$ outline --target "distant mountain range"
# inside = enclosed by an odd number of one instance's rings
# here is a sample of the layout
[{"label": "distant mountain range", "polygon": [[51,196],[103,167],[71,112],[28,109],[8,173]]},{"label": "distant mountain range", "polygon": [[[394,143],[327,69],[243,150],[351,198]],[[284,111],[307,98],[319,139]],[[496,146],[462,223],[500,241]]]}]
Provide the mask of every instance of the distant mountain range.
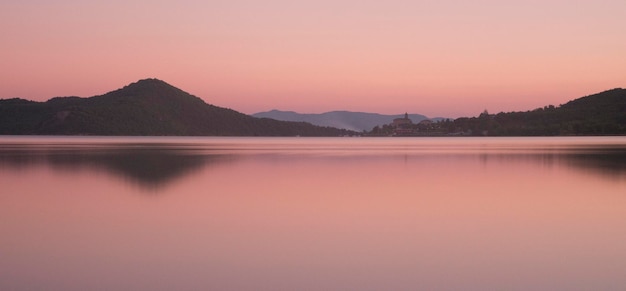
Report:
[{"label": "distant mountain range", "polygon": [[157,79],[145,79],[108,93],[88,98],[72,97],[57,97],[44,102],[36,102],[17,98],[9,99],[0,99],[0,135],[137,135],[224,136],[337,136],[354,134],[350,131],[327,127],[316,126],[303,122],[287,122],[264,118],[256,118],[236,111],[207,104],[201,99]]},{"label": "distant mountain range", "polygon": [[[355,112],[345,111],[335,111],[317,114],[305,114],[289,111],[272,110],[265,112],[261,112],[253,114],[254,117],[267,118],[284,121],[305,122],[320,126],[327,126],[351,130],[360,132],[372,130],[375,126],[379,126],[391,123],[394,119],[404,117],[404,114],[392,115],[386,115],[374,113]],[[414,122],[418,122],[429,118],[420,114],[409,114],[408,117]],[[441,120],[444,118],[434,118],[433,121]]]}]

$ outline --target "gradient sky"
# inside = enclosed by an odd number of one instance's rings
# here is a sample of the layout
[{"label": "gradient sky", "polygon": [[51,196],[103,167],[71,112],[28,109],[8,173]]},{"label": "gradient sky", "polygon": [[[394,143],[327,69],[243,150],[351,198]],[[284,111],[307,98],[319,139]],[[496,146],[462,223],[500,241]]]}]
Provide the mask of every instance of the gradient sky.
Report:
[{"label": "gradient sky", "polygon": [[136,0],[81,1],[5,0],[0,3],[0,98],[20,97],[32,100],[46,100],[52,97],[74,95],[84,97],[102,94],[143,78],[158,78],[216,105],[248,113],[276,109],[313,113],[334,110],[344,110],[386,113],[420,113],[429,116],[475,116],[487,108],[490,112],[527,110],[550,104],[558,105],[575,98],[626,85],[626,0],[495,1],[337,0],[298,1],[280,0],[252,1],[158,1]]}]

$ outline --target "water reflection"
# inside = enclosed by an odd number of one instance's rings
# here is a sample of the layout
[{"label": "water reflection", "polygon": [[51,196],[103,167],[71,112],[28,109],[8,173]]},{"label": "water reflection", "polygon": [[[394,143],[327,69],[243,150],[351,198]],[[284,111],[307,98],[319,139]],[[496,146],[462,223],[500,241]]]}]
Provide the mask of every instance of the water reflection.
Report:
[{"label": "water reflection", "polygon": [[[431,290],[622,290],[626,283],[623,272],[626,268],[626,188],[623,138],[599,139],[384,139],[148,138],[80,138],[53,140],[42,138],[30,141],[0,138],[0,290]],[[150,197],[137,193],[160,193]]]},{"label": "water reflection", "polygon": [[277,159],[304,160],[319,159],[344,163],[349,163],[359,160],[375,160],[404,156],[405,163],[418,161],[424,157],[432,158],[477,159],[484,165],[491,162],[516,163],[533,163],[544,167],[561,166],[612,179],[622,179],[626,173],[626,146],[618,138],[610,143],[573,141],[556,143],[552,140],[527,141],[459,139],[414,139],[409,141],[400,139],[355,139],[343,140],[321,139],[218,139],[183,141],[172,139],[148,141],[114,141],[85,138],[50,142],[46,137],[26,143],[22,140],[14,141],[6,138],[0,145],[0,170],[11,171],[25,171],[32,167],[50,167],[55,170],[74,172],[91,171],[102,171],[144,188],[154,190],[202,169],[231,163],[246,158],[269,161]]},{"label": "water reflection", "polygon": [[44,167],[49,167],[56,171],[75,172],[93,171],[98,172],[102,171],[114,176],[121,178],[130,183],[149,189],[156,189],[208,166],[212,166],[227,162],[231,162],[236,158],[231,155],[209,154],[197,154],[190,150],[184,145],[142,144],[110,144],[105,147],[95,147],[91,145],[77,147],[58,145],[52,147],[48,145],[14,144],[9,146],[0,146],[0,169],[10,170],[25,171],[29,168]]},{"label": "water reflection", "polygon": [[613,180],[618,180],[626,178],[626,149],[616,148],[584,148],[573,151],[555,152],[542,152],[510,154],[479,154],[480,163],[486,164],[490,162],[509,163],[511,166],[519,163],[530,163],[540,167],[562,167]]}]

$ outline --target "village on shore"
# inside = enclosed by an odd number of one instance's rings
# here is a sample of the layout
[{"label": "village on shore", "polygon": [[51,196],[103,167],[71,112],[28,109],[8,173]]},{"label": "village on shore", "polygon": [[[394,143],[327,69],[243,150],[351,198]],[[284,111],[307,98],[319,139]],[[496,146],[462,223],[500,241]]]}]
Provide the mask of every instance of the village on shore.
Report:
[{"label": "village on shore", "polygon": [[408,113],[405,113],[404,117],[394,119],[392,123],[374,127],[370,132],[365,135],[370,136],[434,136],[457,135],[463,135],[463,132],[448,133],[441,124],[451,122],[450,120],[435,122],[429,119],[425,119],[415,123],[408,117]]}]

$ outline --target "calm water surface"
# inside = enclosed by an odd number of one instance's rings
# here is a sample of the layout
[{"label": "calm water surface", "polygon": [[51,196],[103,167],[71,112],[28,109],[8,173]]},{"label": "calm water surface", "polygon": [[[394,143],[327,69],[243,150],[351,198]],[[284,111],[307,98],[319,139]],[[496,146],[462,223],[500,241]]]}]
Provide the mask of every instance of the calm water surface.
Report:
[{"label": "calm water surface", "polygon": [[564,138],[186,138],[0,137],[0,290],[626,290],[626,137]]}]

